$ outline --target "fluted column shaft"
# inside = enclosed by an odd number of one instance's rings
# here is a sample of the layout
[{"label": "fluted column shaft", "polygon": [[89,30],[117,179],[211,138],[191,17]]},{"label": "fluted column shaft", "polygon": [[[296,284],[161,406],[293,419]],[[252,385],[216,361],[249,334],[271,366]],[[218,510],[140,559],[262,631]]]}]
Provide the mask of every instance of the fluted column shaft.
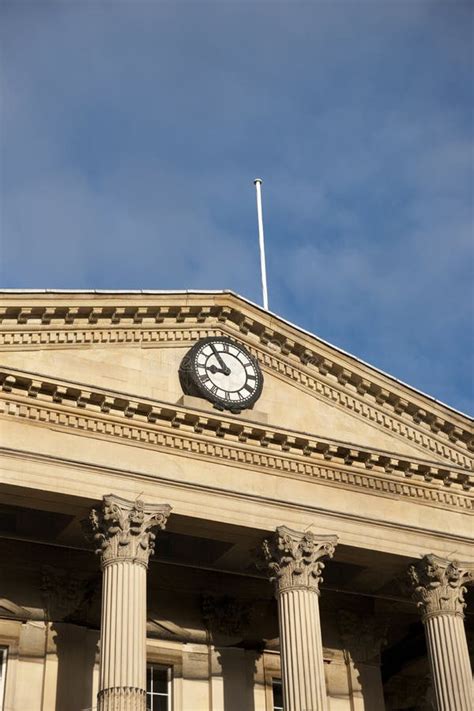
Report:
[{"label": "fluted column shaft", "polygon": [[303,589],[291,589],[281,593],[278,597],[280,640],[284,705],[285,711],[325,711],[327,707],[320,619],[319,614],[319,601],[316,593]]},{"label": "fluted column shaft", "polygon": [[425,619],[425,631],[427,642],[429,661],[436,701],[438,711],[471,711],[474,707],[472,675],[466,638],[463,619],[458,615],[436,615]]},{"label": "fluted column shaft", "polygon": [[409,567],[409,574],[414,590],[413,596],[422,613],[437,711],[472,711],[474,704],[473,683],[464,624],[463,610],[465,606],[464,598],[465,584],[473,580],[472,572],[462,564],[445,560],[429,554],[416,564]]},{"label": "fluted column shaft", "polygon": [[100,555],[103,574],[98,711],[146,711],[146,578],[149,555],[153,552],[155,536],[153,529],[164,527],[171,508],[166,505],[146,505],[139,500],[132,502],[111,495],[104,497],[102,509],[91,511],[90,520],[96,541],[101,541],[97,551]]},{"label": "fluted column shaft", "polygon": [[264,543],[264,556],[271,573],[270,578],[275,584],[278,605],[284,711],[327,711],[327,697],[325,684],[322,639],[319,609],[319,584],[322,579],[320,573],[324,567],[323,558],[332,557],[337,541],[337,536],[317,536],[312,533],[301,533],[282,526],[277,528],[275,536]]},{"label": "fluted column shaft", "polygon": [[[143,565],[126,560],[113,562],[105,566],[103,573],[101,635],[99,689],[102,693],[99,704],[99,709],[145,710],[146,676],[146,569]],[[121,705],[116,705],[119,698]]]}]

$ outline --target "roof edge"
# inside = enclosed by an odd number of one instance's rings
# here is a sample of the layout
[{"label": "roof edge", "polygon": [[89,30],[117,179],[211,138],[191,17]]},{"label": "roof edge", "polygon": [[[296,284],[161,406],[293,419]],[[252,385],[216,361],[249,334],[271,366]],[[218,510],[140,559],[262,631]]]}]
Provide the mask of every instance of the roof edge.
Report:
[{"label": "roof edge", "polygon": [[82,289],[13,289],[0,289],[0,294],[25,295],[33,294],[37,295],[72,294],[111,295],[200,295],[229,295],[256,309],[264,315],[274,318],[298,332],[319,342],[382,376],[424,398],[429,401],[473,422],[474,417],[434,397],[364,360],[284,318],[280,315],[270,310],[266,310],[260,305],[232,290],[227,289],[221,290],[200,290],[196,289],[170,290],[148,290],[140,289],[136,290]]}]

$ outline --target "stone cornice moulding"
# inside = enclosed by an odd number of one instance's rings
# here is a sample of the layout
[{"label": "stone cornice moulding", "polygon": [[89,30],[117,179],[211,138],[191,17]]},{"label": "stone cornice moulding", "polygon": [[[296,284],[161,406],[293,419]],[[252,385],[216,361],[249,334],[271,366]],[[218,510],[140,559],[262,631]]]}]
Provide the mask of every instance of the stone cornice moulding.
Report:
[{"label": "stone cornice moulding", "polygon": [[133,398],[127,393],[104,389],[96,390],[79,382],[56,379],[52,381],[47,376],[11,369],[5,369],[0,366],[0,390],[12,396],[18,395],[43,402],[65,405],[72,412],[87,410],[136,421],[154,423],[162,422],[175,428],[187,428],[197,433],[225,438],[237,437],[239,442],[248,442],[272,449],[276,447],[286,452],[296,451],[307,456],[315,453],[323,456],[324,460],[339,459],[346,464],[360,463],[369,470],[378,465],[388,473],[398,470],[408,477],[419,474],[427,481],[437,477],[449,486],[456,481],[449,472],[460,475],[459,483],[469,490],[471,478],[466,468],[446,465],[440,462],[375,448],[363,447],[353,443],[312,435],[308,433],[280,428],[261,422],[244,419],[216,410],[210,411],[159,401],[144,397]]},{"label": "stone cornice moulding", "polygon": [[198,433],[210,434],[222,438],[237,436],[239,442],[253,442],[264,447],[275,446],[289,452],[295,450],[309,456],[313,452],[323,455],[326,461],[337,457],[346,463],[361,462],[368,470],[379,464],[387,473],[399,468],[408,477],[419,474],[427,481],[439,475],[448,485],[456,481],[449,476],[449,472],[459,472],[463,486],[469,488],[469,468],[458,466],[448,466],[441,462],[374,448],[362,447],[356,444],[312,435],[308,433],[280,428],[261,422],[244,419],[216,410],[203,410],[183,405],[164,402],[144,397],[132,397],[129,393],[105,389],[97,390],[76,381],[67,381],[57,378],[53,381],[49,376],[0,366],[0,391],[41,401],[69,406],[72,412],[77,412],[77,408],[114,415],[151,423],[161,421],[175,428],[187,426]]},{"label": "stone cornice moulding", "polygon": [[[327,385],[321,385],[321,390],[330,401],[332,405],[338,406],[343,410],[348,407],[352,416],[365,421],[369,418],[370,424],[385,432],[389,428],[392,433],[402,441],[407,439],[422,452],[433,451],[443,459],[447,459],[457,465],[470,469],[472,465],[471,459],[465,456],[465,448],[453,447],[437,441],[432,437],[405,423],[399,418],[398,422],[364,403],[359,403],[354,399],[340,391]],[[39,386],[42,376],[34,373],[29,374],[8,367],[8,373],[17,375],[21,379],[25,376],[31,380],[32,391]],[[310,388],[309,393],[324,401],[324,396],[320,395],[317,389],[313,389],[321,384],[304,376],[305,382]],[[264,367],[274,364],[275,358],[266,354],[263,359],[257,350],[250,346],[250,350],[258,357]],[[285,366],[285,376],[278,369],[272,372],[284,380],[298,373],[296,369]],[[80,383],[74,384],[79,387],[71,387],[71,383],[62,381],[69,390],[72,398],[74,392],[88,387]],[[118,400],[128,403],[133,396],[127,393],[120,393]],[[6,373],[2,374],[3,389],[7,390],[10,386],[9,380],[5,380]],[[304,391],[308,392],[305,386],[298,382],[293,383]],[[198,337],[195,333],[184,331],[184,334]],[[61,390],[59,389],[55,397],[61,398]],[[215,330],[214,335],[223,332]],[[80,397],[77,401],[80,407],[81,402]]]},{"label": "stone cornice moulding", "polygon": [[218,299],[221,303],[211,303],[209,297],[195,297],[199,303],[182,302],[184,296],[167,297],[165,306],[162,297],[156,297],[151,305],[143,304],[143,294],[137,303],[110,305],[110,298],[96,305],[84,304],[82,297],[78,306],[69,305],[77,295],[72,295],[68,305],[6,305],[0,312],[0,347],[75,347],[109,343],[148,346],[191,342],[208,335],[237,335],[250,347],[263,365],[291,380],[306,391],[330,401],[332,405],[351,411],[357,417],[369,420],[377,427],[391,430],[397,436],[410,439],[416,446],[434,451],[460,464],[470,466],[469,459],[465,464],[448,455],[456,446],[463,452],[474,450],[473,433],[468,418],[460,414],[329,345],[294,328],[273,316],[264,314],[244,301],[236,309],[237,297],[221,294]]},{"label": "stone cornice moulding", "polygon": [[[0,460],[25,461],[47,467],[58,467],[72,470],[76,479],[78,471],[116,477],[118,481],[122,479],[157,483],[170,492],[183,489],[193,493],[241,500],[244,505],[247,501],[262,507],[267,506],[280,509],[287,514],[290,511],[307,514],[311,517],[327,517],[331,522],[330,528],[334,531],[334,522],[354,522],[363,527],[363,539],[367,540],[367,527],[374,527],[390,532],[390,542],[394,533],[411,534],[415,536],[412,552],[408,554],[410,559],[424,548],[420,541],[420,536],[428,536],[427,545],[433,551],[433,540],[450,541],[450,546],[462,544],[468,546],[472,546],[472,537],[448,532],[391,521],[384,518],[369,517],[356,513],[351,514],[332,509],[319,507],[309,503],[302,504],[268,496],[245,493],[241,491],[181,480],[171,479],[155,473],[151,474],[137,470],[123,469],[49,455],[45,455],[34,452],[9,448],[0,446]],[[89,505],[89,500],[85,499],[84,507]],[[262,525],[261,530],[266,531],[266,525]],[[181,513],[177,507],[175,513]],[[390,553],[396,552],[390,547]],[[405,550],[402,555],[408,555]]]},{"label": "stone cornice moulding", "polygon": [[362,449],[356,446],[245,421],[218,412],[213,416],[206,412],[150,401],[120,401],[120,408],[113,407],[118,394],[110,392],[79,391],[73,387],[74,399],[69,398],[63,388],[60,398],[56,397],[58,382],[37,381],[38,387],[32,387],[28,380],[17,381],[13,375],[8,382],[0,406],[3,416],[19,418],[37,425],[103,439],[116,439],[122,443],[165,451],[171,449],[179,455],[217,461],[239,467],[264,470],[282,476],[311,477],[320,483],[392,497],[407,497],[424,504],[461,509],[468,512],[472,507],[472,499],[467,492],[472,486],[474,479],[466,470],[377,450]]}]

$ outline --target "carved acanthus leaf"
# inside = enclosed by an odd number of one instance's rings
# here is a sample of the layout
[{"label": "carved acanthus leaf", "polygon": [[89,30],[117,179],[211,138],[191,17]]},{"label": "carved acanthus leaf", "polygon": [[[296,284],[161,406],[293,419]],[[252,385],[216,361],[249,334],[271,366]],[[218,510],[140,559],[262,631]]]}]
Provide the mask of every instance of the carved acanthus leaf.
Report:
[{"label": "carved acanthus leaf", "polygon": [[270,574],[270,581],[275,583],[277,594],[293,588],[307,588],[319,594],[319,585],[322,580],[321,573],[324,568],[323,558],[332,558],[338,538],[334,535],[317,535],[308,531],[302,533],[283,526],[279,526],[272,537],[263,542],[263,556],[265,564]]},{"label": "carved acanthus leaf", "polygon": [[93,538],[98,545],[96,553],[101,555],[101,561],[104,566],[114,561],[127,559],[147,566],[150,555],[154,552],[156,535],[153,531],[157,529],[164,529],[171,510],[170,506],[166,504],[154,505],[146,505],[139,499],[131,501],[112,495],[103,496],[103,504],[101,509],[93,509],[89,516],[89,524],[92,531]]},{"label": "carved acanthus leaf", "polygon": [[419,561],[408,568],[408,577],[413,590],[413,598],[422,612],[424,619],[433,615],[442,614],[455,614],[463,616],[463,610],[465,606],[464,595],[466,591],[466,585],[474,581],[474,567],[461,564],[456,561],[449,561],[431,554],[425,556]]}]

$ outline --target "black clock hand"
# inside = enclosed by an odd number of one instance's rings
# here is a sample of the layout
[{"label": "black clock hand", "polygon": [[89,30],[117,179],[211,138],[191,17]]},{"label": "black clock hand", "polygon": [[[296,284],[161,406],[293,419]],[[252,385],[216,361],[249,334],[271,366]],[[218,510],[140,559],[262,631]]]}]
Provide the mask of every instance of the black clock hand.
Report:
[{"label": "black clock hand", "polygon": [[230,374],[230,371],[227,367],[226,370],[221,369],[212,364],[208,369],[212,374],[219,373],[226,374],[226,375]]},{"label": "black clock hand", "polygon": [[222,369],[222,373],[229,375],[231,371],[225,363],[215,347],[211,342],[211,349],[213,350],[214,354]]}]

